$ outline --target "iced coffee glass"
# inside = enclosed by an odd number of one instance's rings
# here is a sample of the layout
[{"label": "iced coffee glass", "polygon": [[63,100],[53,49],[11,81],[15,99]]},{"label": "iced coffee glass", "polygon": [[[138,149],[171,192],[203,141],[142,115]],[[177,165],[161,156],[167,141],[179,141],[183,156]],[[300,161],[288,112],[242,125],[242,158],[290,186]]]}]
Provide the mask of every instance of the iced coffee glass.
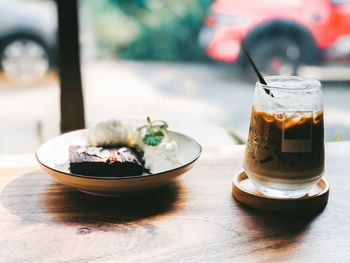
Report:
[{"label": "iced coffee glass", "polygon": [[265,79],[268,85],[257,83],[255,87],[249,132],[243,164],[243,168],[251,181],[260,192],[268,196],[286,198],[296,198],[304,196],[318,181],[324,173],[324,128],[321,83],[317,80],[293,76],[272,76]]}]

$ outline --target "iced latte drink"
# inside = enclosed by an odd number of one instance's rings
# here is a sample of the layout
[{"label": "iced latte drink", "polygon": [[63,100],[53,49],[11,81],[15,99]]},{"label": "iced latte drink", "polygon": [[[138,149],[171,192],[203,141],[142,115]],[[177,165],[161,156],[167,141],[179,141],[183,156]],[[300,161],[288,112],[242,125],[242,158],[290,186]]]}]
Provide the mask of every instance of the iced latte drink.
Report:
[{"label": "iced latte drink", "polygon": [[[259,191],[266,195],[277,197],[283,197],[296,198],[305,195],[322,176],[324,172],[324,130],[321,86],[320,81],[298,77],[266,77],[268,86],[257,83],[255,90],[248,138],[243,166],[249,178]],[[270,90],[270,95],[266,90]]]}]

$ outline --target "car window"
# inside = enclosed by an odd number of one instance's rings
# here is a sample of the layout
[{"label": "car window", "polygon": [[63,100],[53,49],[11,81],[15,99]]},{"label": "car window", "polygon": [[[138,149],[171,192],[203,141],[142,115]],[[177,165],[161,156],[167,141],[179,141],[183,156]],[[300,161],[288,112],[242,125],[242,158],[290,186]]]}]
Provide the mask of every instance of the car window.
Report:
[{"label": "car window", "polygon": [[350,4],[350,0],[331,0],[331,3],[335,5]]}]

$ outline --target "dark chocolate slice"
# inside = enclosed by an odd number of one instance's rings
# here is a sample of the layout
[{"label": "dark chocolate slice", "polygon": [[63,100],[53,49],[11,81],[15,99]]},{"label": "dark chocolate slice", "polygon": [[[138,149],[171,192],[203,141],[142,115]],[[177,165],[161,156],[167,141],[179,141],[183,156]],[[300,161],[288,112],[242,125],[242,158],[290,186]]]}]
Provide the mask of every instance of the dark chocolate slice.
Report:
[{"label": "dark chocolate slice", "polygon": [[105,157],[100,157],[95,155],[91,155],[84,152],[81,153],[77,151],[81,146],[69,146],[69,158],[70,170],[72,173],[91,176],[112,177],[118,177],[138,175],[142,174],[144,170],[139,154],[135,150],[131,148],[126,146],[114,147],[103,147],[103,150],[108,150],[109,155]]}]

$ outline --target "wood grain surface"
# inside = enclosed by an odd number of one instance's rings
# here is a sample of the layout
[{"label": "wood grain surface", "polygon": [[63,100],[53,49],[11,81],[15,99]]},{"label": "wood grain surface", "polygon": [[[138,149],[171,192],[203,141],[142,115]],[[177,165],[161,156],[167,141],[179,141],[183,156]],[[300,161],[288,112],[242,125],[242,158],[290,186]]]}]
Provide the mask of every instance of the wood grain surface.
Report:
[{"label": "wood grain surface", "polygon": [[19,167],[0,168],[0,262],[284,262],[350,262],[350,176],[350,142],[328,144],[326,148],[326,177],[330,184],[330,196],[328,206],[319,214],[278,214],[258,211],[244,207],[234,200],[231,193],[232,176],[240,171],[244,147],[234,146],[218,148],[205,148],[202,156],[193,169],[178,179],[175,183],[147,195],[118,198],[106,198],[90,196],[59,184],[37,167]]}]

